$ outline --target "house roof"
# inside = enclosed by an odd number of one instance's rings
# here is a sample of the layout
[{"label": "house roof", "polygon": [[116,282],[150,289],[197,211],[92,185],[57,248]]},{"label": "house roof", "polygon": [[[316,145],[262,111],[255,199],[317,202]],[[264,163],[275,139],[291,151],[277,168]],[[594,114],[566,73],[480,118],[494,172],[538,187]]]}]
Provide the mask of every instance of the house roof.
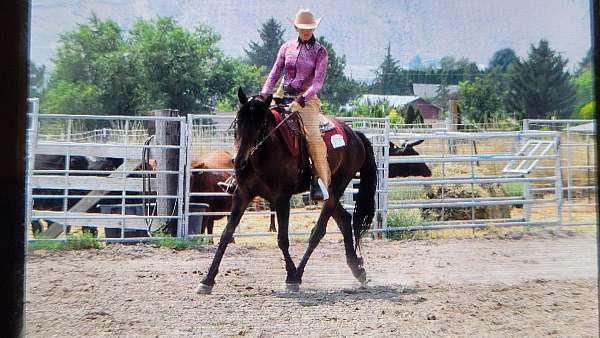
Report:
[{"label": "house roof", "polygon": [[418,95],[416,96],[388,95],[365,94],[361,96],[358,100],[361,104],[375,104],[382,103],[386,101],[393,106],[402,106],[410,103],[419,99]]},{"label": "house roof", "polygon": [[[440,84],[429,84],[413,83],[413,91],[414,95],[421,97],[425,97],[430,98],[438,96],[438,91],[440,87]],[[453,94],[457,93],[459,89],[458,85],[446,85],[446,89],[448,90],[448,94]]]}]

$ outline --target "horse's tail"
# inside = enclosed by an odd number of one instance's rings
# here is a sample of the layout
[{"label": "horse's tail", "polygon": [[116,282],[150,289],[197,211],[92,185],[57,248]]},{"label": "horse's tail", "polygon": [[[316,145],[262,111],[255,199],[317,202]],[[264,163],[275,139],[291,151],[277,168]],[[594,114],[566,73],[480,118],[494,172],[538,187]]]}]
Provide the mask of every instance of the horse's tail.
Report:
[{"label": "horse's tail", "polygon": [[359,189],[356,198],[355,207],[353,217],[353,231],[355,239],[355,248],[360,249],[360,239],[370,228],[375,212],[375,195],[377,183],[377,165],[375,161],[373,148],[371,143],[364,134],[360,132],[356,132],[363,144],[365,149],[366,155],[365,159],[360,169],[360,176]]}]

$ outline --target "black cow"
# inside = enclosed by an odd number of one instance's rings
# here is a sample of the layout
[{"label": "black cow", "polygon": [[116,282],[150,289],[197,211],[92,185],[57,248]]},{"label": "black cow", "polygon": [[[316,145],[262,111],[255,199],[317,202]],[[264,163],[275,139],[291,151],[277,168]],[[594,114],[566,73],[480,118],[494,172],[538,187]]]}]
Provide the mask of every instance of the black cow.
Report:
[{"label": "black cow", "polygon": [[[423,162],[416,163],[391,163],[389,166],[389,178],[400,177],[409,177],[416,176],[431,177],[432,175],[431,171],[427,165]],[[390,142],[389,147],[389,153],[390,157],[399,156],[415,156],[420,154],[413,147],[420,144],[425,140],[418,140],[412,142],[404,141],[400,147],[396,146],[394,143]]]},{"label": "black cow", "polygon": [[[114,170],[122,163],[122,159],[116,159],[100,158],[85,156],[70,156],[69,165],[69,170]],[[62,155],[53,155],[35,154],[34,170],[65,170],[66,156]],[[63,198],[34,198],[32,208],[34,210],[59,211],[64,211]],[[65,192],[61,189],[32,189],[32,195],[61,195]],[[42,224],[36,220],[32,220],[32,228],[34,235],[44,230]],[[90,191],[70,189],[68,195],[85,195]],[[67,208],[74,206],[81,198],[69,198],[67,201]],[[94,227],[83,227],[83,230],[96,235],[98,230]],[[69,176],[82,176],[88,174],[82,173],[70,173]],[[95,207],[88,211],[98,212]],[[91,175],[100,176],[97,173]],[[67,227],[67,232],[71,228]],[[47,175],[54,175],[50,173]]]}]

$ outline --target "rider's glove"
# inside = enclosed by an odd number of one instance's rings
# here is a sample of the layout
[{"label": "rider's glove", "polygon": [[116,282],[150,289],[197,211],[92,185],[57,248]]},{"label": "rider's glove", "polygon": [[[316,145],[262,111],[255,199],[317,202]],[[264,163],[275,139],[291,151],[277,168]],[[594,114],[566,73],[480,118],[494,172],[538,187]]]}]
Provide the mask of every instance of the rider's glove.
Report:
[{"label": "rider's glove", "polygon": [[299,96],[297,97],[296,97],[294,101],[298,103],[300,106],[304,108],[306,103],[306,100],[304,96]]}]

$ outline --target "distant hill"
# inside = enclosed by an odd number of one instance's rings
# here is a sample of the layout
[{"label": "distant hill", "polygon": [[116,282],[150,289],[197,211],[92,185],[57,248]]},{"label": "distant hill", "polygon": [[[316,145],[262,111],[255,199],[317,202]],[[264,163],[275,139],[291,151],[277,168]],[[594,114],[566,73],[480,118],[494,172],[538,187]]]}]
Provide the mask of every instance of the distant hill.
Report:
[{"label": "distant hill", "polygon": [[371,70],[381,63],[388,41],[393,55],[406,65],[417,53],[425,63],[437,60],[444,56],[467,57],[485,66],[495,50],[507,47],[513,48],[519,56],[525,56],[530,43],[535,43],[541,38],[549,39],[551,46],[570,59],[570,66],[576,65],[590,47],[589,0],[403,0],[333,1],[311,0],[298,1],[286,0],[270,1],[256,0],[47,0],[34,0],[32,7],[31,56],[36,63],[47,64],[51,69],[50,59],[54,56],[58,34],[75,28],[77,23],[83,23],[93,10],[102,19],[111,18],[128,29],[137,17],[151,18],[157,15],[172,16],[188,29],[200,22],[210,25],[222,35],[221,46],[228,55],[241,56],[249,41],[258,39],[257,28],[271,15],[286,25],[286,38],[293,38],[293,30],[285,18],[292,17],[300,5],[310,8],[319,16],[324,17],[317,33],[332,41],[336,52],[347,56],[347,72],[357,79],[366,80],[372,77]]}]

